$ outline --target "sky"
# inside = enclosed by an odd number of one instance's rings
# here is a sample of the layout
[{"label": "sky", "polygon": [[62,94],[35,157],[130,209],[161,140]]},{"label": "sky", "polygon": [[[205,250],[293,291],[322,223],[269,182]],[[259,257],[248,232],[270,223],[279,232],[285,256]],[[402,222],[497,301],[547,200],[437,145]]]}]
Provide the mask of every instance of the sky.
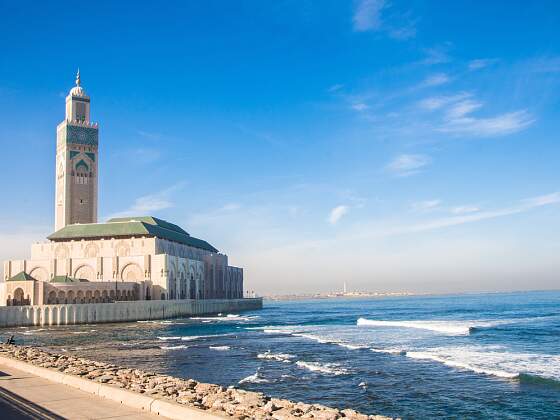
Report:
[{"label": "sky", "polygon": [[0,195],[0,260],[29,257],[29,243],[42,240],[54,230],[54,169],[56,125],[64,119],[64,100],[80,67],[82,86],[91,97],[91,118],[100,125],[100,221],[123,215],[153,215],[181,225],[193,236],[203,238],[229,256],[230,264],[244,267],[246,289],[263,294],[341,290],[345,281],[349,290],[435,292],[553,289],[560,286],[560,142],[560,3],[555,1],[521,2],[330,0],[112,2],[79,3],[0,0]]}]

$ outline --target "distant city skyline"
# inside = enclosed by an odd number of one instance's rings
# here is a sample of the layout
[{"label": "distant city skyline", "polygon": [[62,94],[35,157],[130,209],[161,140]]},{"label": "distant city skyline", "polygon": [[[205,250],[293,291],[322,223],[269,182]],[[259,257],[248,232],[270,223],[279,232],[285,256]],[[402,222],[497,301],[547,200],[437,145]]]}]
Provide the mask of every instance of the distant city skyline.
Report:
[{"label": "distant city skyline", "polygon": [[338,290],[444,292],[559,288],[560,186],[559,156],[560,5],[551,1],[534,4],[359,0],[354,1],[204,2],[166,2],[155,7],[146,2],[98,2],[91,8],[77,7],[75,3],[0,2],[0,39],[4,40],[0,57],[0,143],[4,148],[0,161],[3,205],[0,209],[0,260],[26,257],[30,241],[41,241],[54,230],[54,170],[57,124],[64,118],[64,99],[80,67],[82,83],[93,100],[91,120],[99,123],[100,175],[99,222],[118,216],[152,215],[173,221],[227,253],[231,264],[244,267],[246,289],[260,294],[325,292]]}]

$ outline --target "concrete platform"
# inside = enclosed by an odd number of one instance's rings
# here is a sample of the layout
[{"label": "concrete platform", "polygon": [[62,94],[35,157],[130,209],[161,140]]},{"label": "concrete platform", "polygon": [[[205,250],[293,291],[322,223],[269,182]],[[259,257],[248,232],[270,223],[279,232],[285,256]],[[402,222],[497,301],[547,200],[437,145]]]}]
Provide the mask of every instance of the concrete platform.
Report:
[{"label": "concrete platform", "polygon": [[[8,397],[12,401],[20,399],[19,404],[26,405],[32,412],[35,407],[38,417],[29,416],[28,418],[55,418],[78,419],[138,419],[143,420],[166,419],[167,417],[159,416],[126,406],[98,396],[61,384],[56,383],[19,370],[4,364],[0,364],[0,397]],[[44,412],[40,413],[42,408]]]}]

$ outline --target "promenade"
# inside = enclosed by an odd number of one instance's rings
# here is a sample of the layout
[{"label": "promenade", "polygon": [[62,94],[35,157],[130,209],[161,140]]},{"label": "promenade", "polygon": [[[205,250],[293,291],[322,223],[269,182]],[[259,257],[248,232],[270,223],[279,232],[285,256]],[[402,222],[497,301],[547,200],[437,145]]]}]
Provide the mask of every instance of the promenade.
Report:
[{"label": "promenade", "polygon": [[32,374],[15,369],[6,364],[0,364],[0,405],[8,407],[15,416],[10,418],[51,419],[115,419],[122,420],[129,419],[150,420],[167,418],[135,409],[101,397],[77,389],[66,385],[56,383]]}]

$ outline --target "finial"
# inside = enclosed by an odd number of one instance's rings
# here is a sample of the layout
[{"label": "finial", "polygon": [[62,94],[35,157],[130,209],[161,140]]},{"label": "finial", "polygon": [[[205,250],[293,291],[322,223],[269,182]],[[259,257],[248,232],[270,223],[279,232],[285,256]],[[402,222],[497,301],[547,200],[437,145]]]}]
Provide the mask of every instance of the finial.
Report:
[{"label": "finial", "polygon": [[77,72],[76,79],[76,86],[80,86],[80,72],[79,67]]}]

